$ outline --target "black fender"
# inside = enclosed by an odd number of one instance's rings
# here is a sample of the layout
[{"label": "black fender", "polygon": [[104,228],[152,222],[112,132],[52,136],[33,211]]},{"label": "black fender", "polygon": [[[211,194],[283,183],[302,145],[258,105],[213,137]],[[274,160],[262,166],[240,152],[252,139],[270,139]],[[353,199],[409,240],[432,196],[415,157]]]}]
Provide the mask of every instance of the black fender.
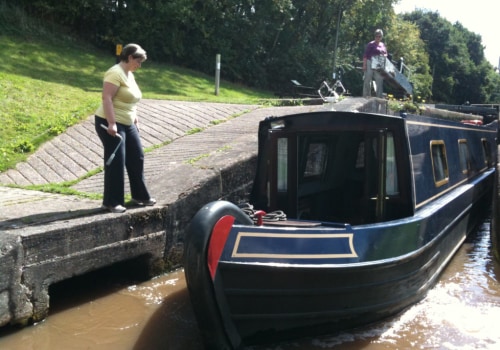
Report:
[{"label": "black fender", "polygon": [[223,350],[238,349],[241,345],[241,337],[233,330],[228,330],[232,325],[225,325],[217,304],[212,281],[207,264],[207,248],[214,225],[223,217],[229,215],[235,218],[235,224],[250,225],[254,224],[251,218],[233,203],[226,201],[215,201],[207,204],[198,211],[193,218],[186,233],[184,248],[184,268],[187,285],[193,309],[206,349]]}]

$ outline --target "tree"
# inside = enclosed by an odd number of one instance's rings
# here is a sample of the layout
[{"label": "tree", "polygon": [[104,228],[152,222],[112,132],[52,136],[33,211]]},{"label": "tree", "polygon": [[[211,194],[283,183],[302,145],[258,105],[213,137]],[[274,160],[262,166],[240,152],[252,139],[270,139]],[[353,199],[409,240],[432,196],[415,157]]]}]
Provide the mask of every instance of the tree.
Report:
[{"label": "tree", "polygon": [[405,14],[402,18],[416,24],[420,30],[422,39],[426,44],[426,49],[429,54],[429,60],[433,78],[432,95],[435,101],[454,104],[461,104],[466,102],[475,103],[483,103],[491,99],[492,93],[496,89],[491,82],[495,80],[491,75],[493,71],[492,66],[484,59],[484,49],[482,45],[480,36],[470,32],[459,23],[452,24],[448,21],[440,17],[438,13],[421,10],[417,10],[409,14]]},{"label": "tree", "polygon": [[431,96],[432,78],[430,74],[429,61],[429,57],[425,49],[425,44],[420,37],[420,32],[417,26],[410,22],[406,21],[400,16],[393,15],[388,29],[387,42],[388,51],[392,54],[394,62],[403,57],[404,64],[408,66],[410,71],[409,77],[414,89],[414,95],[419,100],[428,100]]}]

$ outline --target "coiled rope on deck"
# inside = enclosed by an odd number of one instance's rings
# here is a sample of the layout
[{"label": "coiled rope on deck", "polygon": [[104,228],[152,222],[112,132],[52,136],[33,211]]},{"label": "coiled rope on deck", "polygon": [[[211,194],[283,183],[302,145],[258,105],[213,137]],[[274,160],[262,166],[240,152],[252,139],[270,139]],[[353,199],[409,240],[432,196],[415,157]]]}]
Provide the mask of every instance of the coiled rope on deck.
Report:
[{"label": "coiled rope on deck", "polygon": [[[265,222],[282,221],[287,220],[286,214],[281,210],[277,210],[277,211],[270,212],[263,215],[262,220]],[[244,212],[256,223],[258,220],[257,216],[254,214],[258,211],[254,209],[254,208],[252,204],[245,202],[246,203],[242,203],[238,204],[238,207]]]}]

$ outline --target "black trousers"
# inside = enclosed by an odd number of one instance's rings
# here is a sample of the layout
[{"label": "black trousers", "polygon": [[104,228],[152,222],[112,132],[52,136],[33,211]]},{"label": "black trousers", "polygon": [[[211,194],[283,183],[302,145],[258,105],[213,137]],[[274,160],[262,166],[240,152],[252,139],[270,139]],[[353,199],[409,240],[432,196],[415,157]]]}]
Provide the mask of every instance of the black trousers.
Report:
[{"label": "black trousers", "polygon": [[[104,174],[104,182],[103,205],[108,206],[124,205],[124,168],[127,170],[132,198],[141,201],[145,201],[151,199],[145,183],[144,174],[144,154],[138,130],[135,124],[129,126],[117,123],[118,133],[123,137],[123,142],[117,151],[113,160],[109,165],[104,165],[105,169]],[[114,137],[108,134],[100,125],[108,126],[107,120],[95,115],[95,128],[104,148],[104,164],[108,160],[120,141],[119,137]]]}]

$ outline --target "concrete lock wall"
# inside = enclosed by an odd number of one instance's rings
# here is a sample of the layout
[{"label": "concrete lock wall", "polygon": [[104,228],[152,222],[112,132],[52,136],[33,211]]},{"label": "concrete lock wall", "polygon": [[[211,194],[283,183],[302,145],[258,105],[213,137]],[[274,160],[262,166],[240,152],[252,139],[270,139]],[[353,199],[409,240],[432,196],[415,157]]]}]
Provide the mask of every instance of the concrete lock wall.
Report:
[{"label": "concrete lock wall", "polygon": [[27,319],[32,315],[32,306],[28,299],[29,291],[21,284],[22,274],[23,250],[20,238],[16,236],[10,236],[2,234],[0,238],[0,325],[4,325],[10,322],[17,323]]}]

